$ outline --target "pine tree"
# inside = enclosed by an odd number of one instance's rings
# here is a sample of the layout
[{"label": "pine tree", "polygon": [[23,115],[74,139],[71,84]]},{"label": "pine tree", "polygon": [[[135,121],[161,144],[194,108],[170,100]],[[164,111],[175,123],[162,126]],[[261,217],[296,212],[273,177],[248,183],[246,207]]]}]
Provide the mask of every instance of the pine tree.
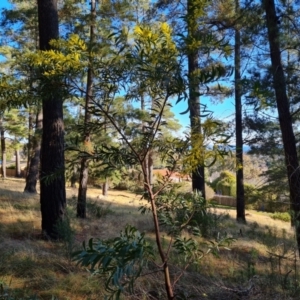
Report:
[{"label": "pine tree", "polygon": [[[234,45],[235,69],[235,118],[236,140],[236,189],[237,217],[237,221],[246,222],[245,213],[245,204],[244,181],[244,175],[243,152],[243,136],[242,113],[242,97],[241,74],[241,36],[239,26],[239,24],[236,24],[234,29],[235,31],[235,47]],[[239,13],[240,6],[239,4],[239,0],[235,0],[235,10],[238,15]]]},{"label": "pine tree", "polygon": [[3,122],[3,113],[1,113],[0,118],[0,125],[1,143],[1,162],[2,174],[2,178],[6,179],[6,152],[5,135],[5,130]]},{"label": "pine tree", "polygon": [[[186,47],[187,47],[188,66],[189,90],[189,99],[188,101],[190,117],[191,135],[191,139],[198,139],[201,135],[200,103],[200,92],[198,76],[199,68],[199,64],[198,60],[199,50],[197,45],[198,37],[198,25],[199,11],[204,8],[199,9],[198,5],[199,5],[198,1],[192,0],[187,0],[187,13],[186,17],[187,27],[187,39],[189,42]],[[202,195],[205,199],[205,181],[204,162],[199,162],[199,166],[192,172],[192,188],[202,193]]]},{"label": "pine tree", "polygon": [[[62,98],[60,86],[61,84],[60,79],[55,76],[50,79],[42,75],[41,82],[42,86],[43,110],[43,128],[41,154],[41,192],[40,196],[42,219],[42,231],[48,237],[56,239],[59,235],[56,228],[57,224],[64,219],[66,203],[64,157],[64,135],[63,112]],[[58,39],[59,35],[58,26],[58,21],[57,0],[38,0],[39,39],[40,50],[50,50],[52,46],[48,43],[53,39]]]},{"label": "pine tree", "polygon": [[34,135],[32,138],[32,148],[33,150],[31,155],[30,156],[29,168],[27,172],[26,178],[26,182],[24,190],[24,192],[33,193],[37,193],[37,189],[36,188],[37,184],[37,180],[39,179],[40,154],[41,147],[42,125],[42,112],[38,104],[37,109],[38,113],[36,114],[36,118],[35,122],[36,126]]},{"label": "pine tree", "polygon": [[[20,109],[11,109],[6,111],[6,112],[2,114],[1,123],[3,138],[3,144],[4,150],[2,156],[6,162],[6,156],[5,152],[6,146],[5,140],[10,138],[11,142],[11,147],[13,150],[15,157],[15,168],[16,172],[14,176],[19,177],[21,176],[20,157],[20,150],[22,145],[21,141],[26,138],[29,129],[25,126],[26,122],[27,115],[25,111]],[[4,136],[6,132],[6,137]]]},{"label": "pine tree", "polygon": [[290,192],[291,206],[294,213],[293,219],[296,230],[296,236],[299,254],[300,252],[300,172],[295,138],[292,123],[292,119],[289,102],[286,90],[286,81],[282,63],[281,60],[281,51],[279,41],[279,35],[278,20],[275,8],[274,0],[266,0],[263,2],[266,15],[266,22],[270,51],[270,55],[272,67],[273,85],[275,92],[280,127],[281,129],[283,144],[285,155],[285,162],[286,166]]},{"label": "pine tree", "polygon": [[[24,192],[37,193],[36,187],[39,173],[41,138],[42,120],[40,100],[34,88],[36,77],[32,68],[22,61],[22,57],[26,51],[30,51],[34,52],[38,47],[38,19],[36,1],[25,1],[27,2],[13,0],[14,8],[10,10],[4,10],[2,14],[2,31],[9,41],[8,44],[13,46],[12,50],[17,58],[15,61],[10,64],[12,68],[17,69],[18,75],[21,74],[23,79],[26,83],[28,85],[26,93],[23,90],[23,94],[27,94],[27,98],[23,104],[26,104],[31,113],[31,118],[29,118],[29,127],[35,127],[35,132],[32,134],[33,129],[29,131],[27,150],[28,155],[27,160],[27,171]],[[13,31],[11,30],[12,26],[17,27]],[[14,25],[18,23],[18,27]]]},{"label": "pine tree", "polygon": [[[87,72],[87,79],[85,99],[85,108],[84,125],[83,142],[86,147],[89,147],[91,143],[91,136],[90,131],[88,127],[91,120],[90,107],[92,103],[93,91],[93,83],[94,79],[93,64],[91,57],[89,60],[89,66]],[[88,165],[89,163],[87,157],[82,157],[81,162],[79,180],[78,198],[77,207],[77,217],[86,218],[86,198],[88,178]],[[90,27],[90,37],[89,48],[90,56],[92,55],[93,47],[95,40],[95,33],[96,11],[96,4],[95,0],[91,0]]]}]

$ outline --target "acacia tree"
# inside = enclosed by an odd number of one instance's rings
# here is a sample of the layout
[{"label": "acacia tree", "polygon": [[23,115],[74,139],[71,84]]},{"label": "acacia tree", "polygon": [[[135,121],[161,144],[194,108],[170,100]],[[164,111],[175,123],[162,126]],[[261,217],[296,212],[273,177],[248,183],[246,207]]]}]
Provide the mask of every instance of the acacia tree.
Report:
[{"label": "acacia tree", "polygon": [[[55,226],[64,219],[66,203],[64,164],[64,134],[63,111],[63,105],[61,83],[61,78],[58,76],[47,77],[42,74],[41,79],[42,104],[43,112],[43,127],[41,153],[41,191],[40,198],[42,218],[42,231],[47,237],[54,238],[58,238],[58,233]],[[38,0],[39,41],[40,50],[51,50],[50,40],[59,38],[57,0]]]},{"label": "acacia tree", "polygon": [[[147,190],[151,210],[156,234],[156,240],[160,257],[164,263],[162,268],[166,289],[168,299],[174,299],[174,294],[167,259],[168,253],[165,253],[160,234],[160,225],[158,219],[158,214],[157,207],[155,203],[156,193],[153,192],[150,175],[147,166],[144,162],[148,157],[149,151],[159,145],[155,137],[159,134],[164,108],[172,97],[180,94],[183,87],[183,82],[180,76],[180,69],[176,61],[176,50],[170,36],[171,31],[167,24],[162,24],[160,29],[157,29],[155,33],[147,26],[137,26],[135,30],[136,43],[131,51],[126,55],[125,65],[131,69],[126,80],[130,80],[131,76],[137,76],[147,78],[147,83],[146,92],[153,97],[151,112],[144,122],[144,128],[136,131],[140,137],[132,140],[127,137],[127,125],[123,126],[118,126],[118,115],[112,104],[114,100],[116,85],[113,74],[110,73],[113,65],[105,71],[108,72],[104,78],[110,78],[111,81],[107,83],[105,98],[101,98],[101,90],[99,99],[95,98],[93,99],[94,106],[93,113],[97,115],[105,115],[108,121],[116,130],[120,140],[122,141],[120,147],[101,148],[95,149],[94,158],[105,162],[110,168],[123,162],[126,164],[139,164],[142,169],[145,186]],[[126,97],[132,97],[130,89]],[[114,68],[119,68],[116,63]],[[101,124],[95,125],[99,127]]]},{"label": "acacia tree", "polygon": [[[196,241],[192,239],[186,239],[181,236],[182,230],[188,226],[197,212],[205,214],[206,206],[204,199],[197,193],[189,199],[189,205],[186,205],[186,199],[178,198],[174,195],[160,196],[161,191],[169,185],[172,172],[179,170],[183,164],[186,165],[191,162],[198,166],[197,156],[191,149],[192,143],[191,139],[170,138],[167,142],[159,137],[161,130],[165,125],[164,118],[165,109],[176,96],[180,102],[188,85],[182,73],[182,66],[177,59],[178,52],[172,38],[172,31],[166,23],[162,23],[157,26],[141,25],[136,27],[134,31],[134,40],[129,43],[119,35],[115,35],[116,45],[116,51],[104,68],[101,57],[96,58],[94,64],[95,71],[101,73],[103,80],[94,86],[94,93],[90,110],[96,118],[90,125],[99,131],[104,127],[108,126],[114,130],[115,138],[120,144],[96,145],[90,152],[82,151],[88,158],[99,162],[108,170],[121,168],[119,166],[139,165],[142,171],[144,186],[147,190],[149,205],[142,207],[142,211],[150,211],[155,231],[155,236],[159,259],[162,264],[159,268],[164,277],[165,288],[168,299],[175,299],[174,287],[184,271],[176,278],[171,278],[168,261],[172,246],[177,251],[186,255],[187,267],[191,262],[201,259],[202,253]],[[141,267],[135,265],[137,261],[143,260],[144,251],[148,248],[142,237],[134,230],[127,227],[121,238],[114,240],[113,245],[109,242],[103,241],[98,242],[91,240],[83,252],[77,251],[75,259],[85,266],[94,265],[95,272],[110,273],[106,285],[108,291],[120,294],[126,285],[132,290],[133,282],[140,273]],[[136,99],[137,94],[133,93],[131,88],[135,83],[132,78],[145,78],[146,85],[144,92],[152,99],[150,113],[144,117],[144,128],[137,126],[133,129],[128,119],[124,121],[118,110],[116,99],[121,91],[126,100]],[[157,191],[153,189],[149,171],[144,161],[148,158],[148,152],[156,149],[162,160],[166,162],[169,172],[158,184]],[[161,224],[166,224],[170,228],[171,243],[166,246],[162,243]],[[176,214],[188,207],[192,209],[184,214],[184,219],[182,224],[176,220]],[[199,234],[200,226],[198,222],[192,231]],[[120,266],[117,256],[124,258]],[[124,273],[128,279],[123,283]],[[207,132],[211,131],[212,126],[208,126]],[[213,151],[217,152],[218,147],[214,147]],[[131,137],[135,129],[135,138]],[[107,261],[107,254],[112,258]],[[140,110],[135,113],[146,113]]]}]

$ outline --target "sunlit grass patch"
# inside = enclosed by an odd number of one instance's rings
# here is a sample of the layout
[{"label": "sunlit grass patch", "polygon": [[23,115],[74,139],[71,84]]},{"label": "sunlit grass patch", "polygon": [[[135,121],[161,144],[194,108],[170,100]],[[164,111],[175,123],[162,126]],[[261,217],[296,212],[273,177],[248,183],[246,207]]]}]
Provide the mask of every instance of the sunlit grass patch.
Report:
[{"label": "sunlit grass patch", "polygon": [[[155,248],[154,228],[150,212],[142,216],[138,210],[141,203],[148,203],[141,196],[122,191],[109,191],[109,196],[103,197],[99,189],[89,189],[88,194],[87,219],[76,219],[77,191],[68,188],[67,213],[71,230],[69,238],[55,242],[41,240],[41,224],[39,196],[22,193],[19,180],[10,184],[11,192],[6,186],[2,193],[0,184],[0,282],[12,291],[12,295],[17,295],[17,299],[37,295],[38,299],[79,300],[93,300],[104,299],[106,294],[103,279],[99,276],[91,276],[87,270],[76,265],[71,258],[71,251],[82,249],[82,242],[91,238],[110,239],[118,236],[128,223],[134,226],[141,232],[146,232],[146,240]],[[176,286],[175,292],[179,295],[184,295],[193,299],[243,299],[238,293],[245,292],[252,285],[245,299],[276,299],[277,295],[281,299],[299,298],[300,267],[295,246],[295,237],[289,224],[272,219],[270,214],[252,211],[247,211],[247,224],[240,224],[235,221],[235,210],[229,209],[212,208],[210,212],[212,218],[207,238],[198,237],[199,249],[206,251],[208,243],[226,235],[236,240],[229,248],[231,250],[220,249],[218,256],[206,255],[198,264],[192,264],[184,270],[186,263],[183,257],[172,248],[169,262],[172,279],[182,275]],[[125,293],[123,299],[134,300],[149,299],[154,296],[160,299],[166,299],[162,274],[159,270],[159,264],[149,262],[136,283],[133,296]],[[166,252],[170,238],[165,230],[162,242]],[[190,234],[187,230],[183,235],[188,238]]]},{"label": "sunlit grass patch", "polygon": [[283,212],[275,212],[277,213],[273,213],[271,216],[271,218],[279,220],[286,222],[291,222],[291,217],[290,213],[286,212],[282,213]]}]

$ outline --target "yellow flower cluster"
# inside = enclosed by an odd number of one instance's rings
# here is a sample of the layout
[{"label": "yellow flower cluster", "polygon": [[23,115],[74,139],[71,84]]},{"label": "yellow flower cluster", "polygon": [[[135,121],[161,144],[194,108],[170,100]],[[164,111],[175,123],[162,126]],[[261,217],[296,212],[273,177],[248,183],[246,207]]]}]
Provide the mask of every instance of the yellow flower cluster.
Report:
[{"label": "yellow flower cluster", "polygon": [[[134,33],[135,39],[141,42],[147,44],[148,42],[148,48],[150,43],[152,48],[153,44],[157,50],[164,48],[170,51],[176,51],[176,46],[172,38],[172,30],[169,25],[165,22],[161,22],[156,26],[151,27],[147,26],[137,25],[134,29]],[[147,47],[146,44],[145,47]],[[148,49],[143,49],[146,50]]]},{"label": "yellow flower cluster", "polygon": [[82,62],[81,58],[83,53],[85,52],[87,48],[84,42],[80,39],[78,35],[71,35],[68,40],[52,40],[50,43],[53,49],[46,51],[39,51],[33,54],[28,54],[27,57],[31,64],[35,66],[42,67],[43,75],[48,76],[53,76],[60,75],[73,70],[77,70],[82,68]]}]

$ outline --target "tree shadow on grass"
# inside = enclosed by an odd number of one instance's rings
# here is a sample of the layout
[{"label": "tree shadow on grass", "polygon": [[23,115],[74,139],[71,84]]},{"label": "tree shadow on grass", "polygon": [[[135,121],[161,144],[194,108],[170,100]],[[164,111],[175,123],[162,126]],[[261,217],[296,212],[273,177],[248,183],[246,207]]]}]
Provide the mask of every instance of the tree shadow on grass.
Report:
[{"label": "tree shadow on grass", "polygon": [[35,194],[25,193],[22,191],[12,190],[12,188],[0,186],[0,203],[4,200],[13,200],[13,201],[17,200],[21,200],[36,199],[39,197],[39,194]]}]

